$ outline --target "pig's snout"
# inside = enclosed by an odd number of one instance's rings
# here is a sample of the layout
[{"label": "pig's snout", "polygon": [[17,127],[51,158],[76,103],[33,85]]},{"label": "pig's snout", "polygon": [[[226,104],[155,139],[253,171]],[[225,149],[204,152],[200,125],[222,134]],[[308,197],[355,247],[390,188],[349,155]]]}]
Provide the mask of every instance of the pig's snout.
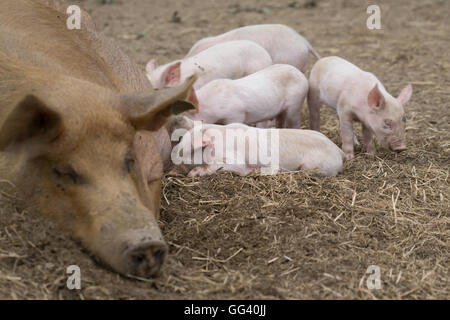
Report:
[{"label": "pig's snout", "polygon": [[407,150],[407,146],[404,144],[403,144],[396,146],[392,147],[392,150],[396,152],[401,152]]},{"label": "pig's snout", "polygon": [[144,278],[150,278],[158,276],[168,252],[168,246],[164,241],[157,226],[146,229],[133,230],[126,233],[121,236],[117,236],[117,242],[111,243],[111,259],[105,259],[115,270],[124,275],[129,275]]},{"label": "pig's snout", "polygon": [[157,240],[151,240],[149,241],[143,241],[140,243],[132,246],[128,246],[127,250],[123,252],[120,263],[123,267],[122,273],[126,275],[136,276],[144,278],[150,278],[158,276],[168,251],[168,247],[164,242]]},{"label": "pig's snout", "polygon": [[125,252],[124,257],[127,268],[127,273],[131,275],[147,278],[158,276],[168,251],[168,247],[164,242],[156,240],[142,242],[140,244],[130,248]]}]

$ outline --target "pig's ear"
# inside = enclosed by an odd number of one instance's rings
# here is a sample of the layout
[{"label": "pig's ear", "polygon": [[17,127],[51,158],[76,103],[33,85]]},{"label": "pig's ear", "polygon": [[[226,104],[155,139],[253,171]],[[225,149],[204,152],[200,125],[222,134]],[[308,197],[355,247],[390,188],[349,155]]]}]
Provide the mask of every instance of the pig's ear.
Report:
[{"label": "pig's ear", "polygon": [[146,68],[146,73],[149,74],[153,72],[158,66],[158,64],[156,60],[154,59],[152,59],[147,63]]},{"label": "pig's ear", "polygon": [[198,114],[199,110],[199,102],[197,97],[196,92],[194,88],[193,87],[187,100],[187,101],[191,103],[195,106],[195,109]]},{"label": "pig's ear", "polygon": [[202,147],[213,146],[215,138],[215,136],[207,129],[209,128],[204,128],[206,129],[202,129]]},{"label": "pig's ear", "polygon": [[410,99],[412,95],[413,90],[411,85],[410,84],[403,88],[399,95],[397,99],[402,105],[405,105]]},{"label": "pig's ear", "polygon": [[34,147],[51,142],[61,133],[62,127],[62,123],[60,115],[45,104],[44,102],[34,95],[27,95],[13,108],[0,128],[0,151],[10,147],[16,146],[28,141],[33,141]]},{"label": "pig's ear", "polygon": [[165,86],[170,87],[177,85],[180,80],[180,75],[181,71],[180,69],[181,65],[181,61],[179,61],[167,67],[163,74],[162,75],[162,82]]},{"label": "pig's ear", "polygon": [[178,114],[196,108],[191,102],[187,101],[191,95],[192,87],[198,76],[194,75],[185,80],[182,84],[176,87],[156,90],[149,94],[145,95],[126,95],[121,97],[122,102],[121,106],[121,110],[129,119],[132,125],[138,130],[142,129],[149,130],[157,130],[161,128],[172,114]]},{"label": "pig's ear", "polygon": [[368,105],[372,108],[378,110],[383,108],[385,103],[385,100],[381,92],[378,87],[378,84],[376,84],[374,88],[369,92],[368,97]]},{"label": "pig's ear", "polygon": [[189,130],[193,128],[194,128],[194,120],[190,119],[189,117],[183,116],[183,124],[185,129]]}]

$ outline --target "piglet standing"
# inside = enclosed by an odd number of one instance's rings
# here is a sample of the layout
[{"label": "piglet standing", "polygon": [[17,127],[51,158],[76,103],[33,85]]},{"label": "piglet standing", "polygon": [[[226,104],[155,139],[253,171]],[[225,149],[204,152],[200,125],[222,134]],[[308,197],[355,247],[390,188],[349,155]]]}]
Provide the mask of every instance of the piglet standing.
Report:
[{"label": "piglet standing", "polygon": [[269,172],[273,173],[279,170],[283,171],[314,170],[318,175],[327,176],[334,176],[342,171],[344,156],[343,151],[324,135],[318,131],[295,129],[263,129],[251,127],[241,124],[230,124],[225,126],[208,124],[202,124],[194,126],[194,122],[185,118],[180,126],[189,131],[183,135],[180,143],[176,145],[172,153],[172,159],[183,158],[185,152],[189,153],[188,162],[192,159],[192,155],[198,152],[202,154],[203,163],[199,163],[189,172],[188,176],[194,176],[211,174],[219,170],[235,172],[240,175],[246,175],[257,169],[270,169]]},{"label": "piglet standing", "polygon": [[155,59],[150,60],[146,67],[147,76],[151,82],[154,88],[159,89],[165,87],[173,87],[181,83],[190,76],[194,74],[199,76],[193,88],[198,89],[210,81],[217,79],[237,79],[253,73],[272,65],[272,59],[267,51],[259,45],[251,41],[239,40],[218,44],[200,52],[196,55],[160,66],[159,67]]},{"label": "piglet standing", "polygon": [[209,83],[196,92],[198,103],[197,110],[191,110],[187,114],[192,120],[200,120],[212,124],[216,123],[223,124],[239,123],[252,124],[266,120],[277,119],[277,127],[294,128],[299,128],[301,123],[300,118],[300,113],[308,91],[308,81],[301,71],[290,65],[276,64],[243,78],[235,80],[221,79],[215,80]]},{"label": "piglet standing", "polygon": [[406,120],[404,106],[413,94],[411,84],[405,87],[397,98],[390,95],[379,80],[371,73],[363,71],[351,63],[339,57],[328,57],[318,60],[310,72],[308,100],[311,129],[320,131],[320,105],[325,104],[336,109],[340,122],[342,146],[348,160],[354,157],[354,135],[352,125],[354,121],[362,122],[363,142],[369,154],[375,154],[375,146],[373,140],[373,134],[383,147],[395,151],[401,151],[406,150],[405,131]]},{"label": "piglet standing", "polygon": [[250,40],[258,44],[267,50],[275,64],[289,64],[297,68],[303,72],[306,72],[308,65],[308,60],[310,51],[317,59],[321,59],[319,55],[312,47],[308,41],[294,30],[286,25],[276,24],[261,24],[241,27],[216,36],[204,38],[195,43],[189,52],[186,57],[191,57],[206,49],[219,43],[236,40]]}]

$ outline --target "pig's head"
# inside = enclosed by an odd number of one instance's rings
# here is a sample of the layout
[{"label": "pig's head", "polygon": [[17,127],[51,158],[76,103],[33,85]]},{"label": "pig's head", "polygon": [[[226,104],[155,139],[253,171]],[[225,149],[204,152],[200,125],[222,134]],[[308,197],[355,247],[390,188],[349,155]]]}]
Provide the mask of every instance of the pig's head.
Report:
[{"label": "pig's head", "polygon": [[399,152],[407,149],[405,137],[406,115],[405,117],[404,106],[408,101],[412,94],[412,86],[410,85],[406,86],[401,92],[397,99],[395,98],[383,90],[384,94],[377,85],[369,92],[367,99],[368,105],[370,109],[369,116],[366,122],[374,133],[378,141],[384,148]]},{"label": "pig's head", "polygon": [[181,80],[181,62],[180,60],[167,64],[159,66],[154,58],[148,62],[146,66],[146,70],[147,76],[150,81],[155,89],[160,89],[166,87],[173,87],[179,84]]},{"label": "pig's head", "polygon": [[162,165],[155,140],[149,130],[156,130],[161,127],[172,110],[184,111],[183,102],[189,95],[195,76],[178,87],[141,94],[122,95],[94,85],[73,79],[59,80],[60,89],[37,88],[13,102],[5,121],[0,124],[0,151],[13,160],[10,170],[11,180],[22,190],[27,203],[45,216],[54,220],[67,229],[93,253],[113,269],[121,274],[145,277],[151,277],[158,274],[168,249],[161,234],[157,221],[159,212]]}]

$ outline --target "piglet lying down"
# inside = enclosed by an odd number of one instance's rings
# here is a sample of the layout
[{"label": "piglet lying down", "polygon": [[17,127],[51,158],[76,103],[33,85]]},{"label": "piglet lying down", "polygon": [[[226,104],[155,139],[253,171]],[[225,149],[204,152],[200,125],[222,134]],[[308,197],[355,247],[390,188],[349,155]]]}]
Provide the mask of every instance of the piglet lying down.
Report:
[{"label": "piglet lying down", "polygon": [[317,174],[325,176],[334,176],[342,171],[343,163],[345,157],[343,151],[322,133],[310,130],[292,129],[266,129],[250,127],[243,124],[230,124],[225,126],[209,124],[201,124],[184,117],[179,120],[178,129],[172,137],[176,139],[182,136],[181,142],[176,145],[172,151],[172,160],[175,165],[190,168],[188,176],[195,176],[211,174],[219,170],[231,171],[244,176],[257,169],[261,169],[262,173],[270,174],[280,171],[314,170]]}]

